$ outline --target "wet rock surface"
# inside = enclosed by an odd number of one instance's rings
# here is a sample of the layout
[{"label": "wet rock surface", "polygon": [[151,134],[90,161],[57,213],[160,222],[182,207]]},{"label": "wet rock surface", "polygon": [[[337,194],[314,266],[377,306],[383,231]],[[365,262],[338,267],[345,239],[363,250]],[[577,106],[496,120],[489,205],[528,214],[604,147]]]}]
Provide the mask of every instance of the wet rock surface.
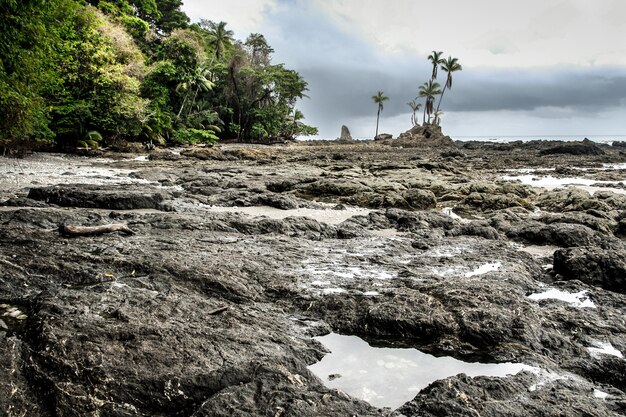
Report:
[{"label": "wet rock surface", "polygon": [[[116,153],[93,159],[38,154],[15,163],[7,159],[0,164],[0,408],[5,415],[54,416],[337,416],[469,416],[613,416],[626,414],[626,301],[624,277],[625,198],[616,182],[626,180],[625,158],[617,148],[605,147],[601,153],[551,155],[541,151],[560,144],[479,144],[402,148],[381,141],[351,144],[308,143],[274,147],[232,145],[220,147],[153,151],[148,158]],[[454,376],[431,384],[398,410],[381,409],[327,386],[306,367],[322,359],[325,349],[311,337],[331,332],[358,335],[378,346],[403,346],[467,361],[523,363],[537,370],[503,378]],[[512,170],[537,176],[577,176],[607,185],[593,195],[584,188],[543,189],[504,179]],[[67,237],[58,234],[58,225],[96,226],[114,223],[126,224],[135,234],[108,233],[97,236]],[[529,297],[554,290],[586,300],[577,304],[550,297]],[[336,221],[338,214],[355,208],[362,210]]]}]

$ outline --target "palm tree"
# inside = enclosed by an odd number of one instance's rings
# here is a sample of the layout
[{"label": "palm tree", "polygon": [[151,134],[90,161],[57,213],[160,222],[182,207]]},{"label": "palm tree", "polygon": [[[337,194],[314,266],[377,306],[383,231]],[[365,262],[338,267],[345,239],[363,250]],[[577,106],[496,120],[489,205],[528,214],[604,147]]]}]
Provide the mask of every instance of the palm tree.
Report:
[{"label": "palm tree", "polygon": [[411,120],[412,126],[416,126],[418,124],[417,119],[416,112],[420,110],[421,104],[416,102],[416,99],[411,100],[413,101],[407,103],[407,105],[411,108],[412,112]]},{"label": "palm tree", "polygon": [[447,74],[447,78],[437,106],[436,111],[439,111],[440,105],[444,94],[447,89],[452,89],[452,73],[458,71],[462,71],[462,66],[458,62],[458,58],[448,57],[443,63],[441,67]]},{"label": "palm tree", "polygon": [[220,125],[223,125],[223,121],[219,117],[218,113],[214,111],[210,103],[205,100],[198,100],[192,108],[192,110],[187,119],[187,125],[190,127],[201,130],[209,130],[213,132],[220,132],[221,130]]},{"label": "palm tree", "polygon": [[432,51],[432,54],[428,56],[427,60],[428,59],[432,62],[433,66],[432,74],[430,79],[435,80],[437,77],[437,72],[439,65],[444,63],[445,61],[441,56],[443,53],[443,51]]},{"label": "palm tree", "polygon": [[205,65],[200,65],[188,79],[178,84],[176,91],[179,92],[184,91],[186,92],[180,109],[177,115],[179,118],[193,90],[193,97],[188,114],[190,113],[200,91],[206,92],[212,89],[214,85],[214,83],[210,81],[210,72]]},{"label": "palm tree", "polygon": [[431,115],[434,111],[434,106],[435,96],[442,93],[440,84],[431,80],[430,80],[419,87],[419,97],[425,97],[426,99],[424,110],[424,116],[423,123],[426,123],[426,114],[428,114],[428,123],[430,123],[430,119]]},{"label": "palm tree", "polygon": [[379,120],[380,114],[383,109],[383,102],[390,99],[388,98],[390,97],[385,96],[383,92],[384,91],[378,91],[376,95],[372,96],[372,100],[378,105],[377,122],[376,127],[376,132],[375,137],[379,136],[378,135]]},{"label": "palm tree", "polygon": [[217,60],[220,61],[223,55],[224,50],[232,44],[234,32],[231,30],[227,30],[226,27],[227,23],[222,21],[217,23],[210,21],[206,23],[208,23],[209,29],[209,45],[214,49]]}]

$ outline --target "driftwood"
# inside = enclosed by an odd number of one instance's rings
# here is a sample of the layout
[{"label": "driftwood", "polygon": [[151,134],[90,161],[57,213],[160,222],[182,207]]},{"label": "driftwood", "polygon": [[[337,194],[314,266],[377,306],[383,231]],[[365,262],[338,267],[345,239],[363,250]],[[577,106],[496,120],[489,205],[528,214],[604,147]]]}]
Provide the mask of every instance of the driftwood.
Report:
[{"label": "driftwood", "polygon": [[63,224],[59,226],[59,233],[64,236],[70,237],[77,236],[93,236],[108,233],[121,232],[127,235],[134,235],[135,233],[125,224],[110,224],[98,226],[75,226]]},{"label": "driftwood", "polygon": [[226,307],[221,307],[210,311],[209,310],[208,315],[217,315],[222,313],[228,310],[229,307],[225,306]]}]

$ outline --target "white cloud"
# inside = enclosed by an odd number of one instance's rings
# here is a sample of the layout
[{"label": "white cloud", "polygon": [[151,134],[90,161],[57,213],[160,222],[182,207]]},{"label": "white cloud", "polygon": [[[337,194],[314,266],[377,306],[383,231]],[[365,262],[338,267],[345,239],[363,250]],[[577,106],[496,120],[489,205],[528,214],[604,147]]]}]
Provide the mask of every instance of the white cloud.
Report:
[{"label": "white cloud", "polygon": [[433,49],[441,50],[458,57],[467,66],[510,67],[580,66],[605,65],[626,65],[626,3],[622,0],[603,0],[599,1],[579,0],[528,0],[524,1],[462,0],[442,0],[435,2],[408,0],[319,0],[315,3],[338,25],[350,28],[369,40],[372,45],[390,52],[426,55]]},{"label": "white cloud", "polygon": [[235,31],[236,38],[245,38],[249,33],[258,32],[263,32],[263,28],[266,23],[266,16],[277,8],[277,0],[184,0],[182,8],[193,21],[199,21],[201,18],[216,21],[224,21],[228,23],[228,28]]}]

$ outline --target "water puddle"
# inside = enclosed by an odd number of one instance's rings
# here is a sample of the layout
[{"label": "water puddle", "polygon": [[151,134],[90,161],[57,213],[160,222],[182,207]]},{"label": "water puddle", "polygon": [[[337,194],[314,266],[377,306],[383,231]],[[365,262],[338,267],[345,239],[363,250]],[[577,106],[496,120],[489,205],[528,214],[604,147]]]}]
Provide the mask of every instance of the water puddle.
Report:
[{"label": "water puddle", "polygon": [[492,263],[487,263],[480,266],[476,269],[472,271],[466,273],[465,276],[467,278],[486,274],[490,272],[498,271],[502,266],[501,262],[494,262]]},{"label": "water puddle", "polygon": [[460,221],[462,223],[469,223],[469,220],[462,217],[455,213],[454,214],[453,208],[447,207],[445,207],[441,209],[442,214],[443,214],[448,216],[453,219]]},{"label": "water puddle", "polygon": [[606,170],[621,170],[626,169],[626,163],[603,163],[601,169]]},{"label": "water puddle", "polygon": [[523,245],[518,248],[519,251],[525,252],[536,258],[553,257],[555,251],[561,248],[556,246],[546,245]]},{"label": "water puddle", "polygon": [[442,268],[431,268],[430,272],[440,277],[458,277],[463,276],[469,278],[477,276],[484,275],[490,272],[498,271],[502,267],[502,263],[498,261],[495,262],[483,264],[476,268],[470,271],[467,270],[467,267],[461,265],[457,266],[453,266]]},{"label": "water puddle", "polygon": [[600,355],[605,355],[618,357],[623,359],[623,355],[620,351],[613,347],[611,343],[605,342],[600,342],[596,341],[598,342],[594,342],[594,346],[587,348],[591,356],[597,358],[602,356]]},{"label": "water puddle", "polygon": [[523,370],[533,371],[537,369],[527,365],[511,363],[491,364],[465,362],[449,357],[437,357],[421,352],[417,349],[397,348],[375,348],[357,336],[347,336],[331,333],[325,336],[315,338],[332,352],[308,368],[323,381],[327,387],[338,389],[378,407],[397,408],[411,399],[421,390],[435,381],[463,373],[471,377],[480,376],[502,377],[518,373]]},{"label": "water puddle", "polygon": [[210,206],[206,208],[209,212],[228,213],[238,213],[247,215],[253,217],[265,216],[270,218],[279,220],[293,216],[305,217],[313,219],[319,222],[334,225],[339,224],[354,216],[361,215],[367,215],[372,211],[367,209],[352,207],[340,210],[330,208],[326,209],[319,209],[303,208],[284,210],[267,206],[233,207]]},{"label": "water puddle", "polygon": [[23,159],[17,160],[8,160],[0,165],[0,189],[4,193],[0,193],[1,198],[10,198],[10,194],[27,187],[81,184],[114,185],[141,184],[156,184],[144,179],[129,177],[133,170],[113,168],[108,166],[95,166],[94,164],[110,163],[110,160],[100,159],[94,159],[54,154],[36,154]]},{"label": "water puddle", "polygon": [[[503,176],[499,178],[506,181],[518,181],[523,184],[552,190],[557,188],[570,187],[578,188],[586,191],[592,194],[597,191],[611,191],[620,194],[626,194],[626,190],[616,187],[626,185],[626,181],[607,181],[573,177],[569,178],[559,178],[552,176],[519,175],[517,176]],[[607,185],[605,186],[598,186],[596,185]]]},{"label": "water puddle", "polygon": [[458,245],[444,245],[429,249],[423,254],[428,257],[451,258],[455,258],[463,254],[470,254],[475,252],[475,248],[474,248],[469,245],[460,244]]},{"label": "water puddle", "polygon": [[529,295],[528,298],[535,301],[550,299],[559,300],[567,303],[577,308],[596,308],[595,303],[589,299],[585,290],[575,293],[570,293],[560,290],[552,288],[544,292]]},{"label": "water puddle", "polygon": [[601,391],[597,389],[594,389],[593,394],[594,397],[600,399],[606,399],[610,396],[608,393]]}]

